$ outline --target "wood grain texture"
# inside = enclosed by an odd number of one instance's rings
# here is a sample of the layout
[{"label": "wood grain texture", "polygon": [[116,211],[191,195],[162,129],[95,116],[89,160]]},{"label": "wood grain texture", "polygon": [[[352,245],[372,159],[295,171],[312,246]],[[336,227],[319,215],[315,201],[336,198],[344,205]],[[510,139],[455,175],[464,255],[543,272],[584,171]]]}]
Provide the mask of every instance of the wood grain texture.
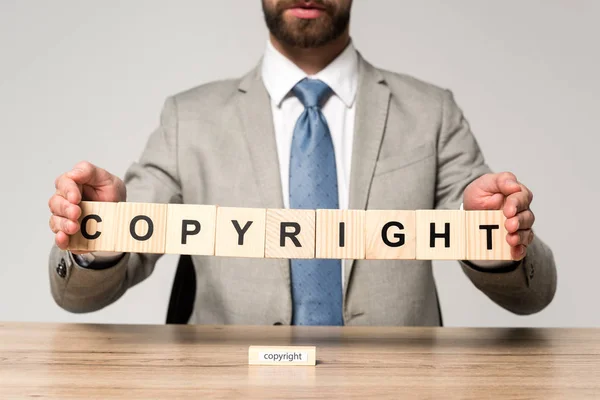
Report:
[{"label": "wood grain texture", "polygon": [[[116,220],[116,214],[118,203],[112,202],[94,202],[82,201],[79,205],[82,211],[81,215],[79,219],[80,229],[78,232],[70,237],[69,246],[69,250],[92,251],[106,251],[110,252],[114,251],[116,238],[115,234]],[[86,239],[81,233],[84,228],[88,235],[95,235],[99,232],[100,234],[97,239]],[[86,218],[90,215],[96,215],[102,220],[98,222],[97,218]],[[85,223],[85,227],[81,227],[84,219],[86,219]]]},{"label": "wood grain texture", "polygon": [[[215,256],[259,258],[263,258],[265,250],[265,237],[266,209],[258,208],[249,208],[217,207],[217,218]],[[237,222],[237,230],[236,226],[233,221]],[[238,233],[238,228],[242,234]]]},{"label": "wood grain texture", "polygon": [[[170,254],[209,255],[214,255],[215,247],[216,213],[218,207],[211,205],[168,204],[167,222],[166,245],[165,253]],[[189,233],[185,235],[185,244],[182,243],[183,221],[191,221],[186,224],[185,231]]]},{"label": "wood grain texture", "polygon": [[[248,352],[248,361],[249,365],[270,365],[293,366],[316,366],[316,346],[250,346]],[[276,355],[280,354],[287,355],[298,355],[302,358],[298,359],[285,360],[285,359],[278,360],[274,358],[266,360],[264,356],[266,354]]]},{"label": "wood grain texture", "polygon": [[[366,259],[416,259],[416,215],[415,211],[392,210],[366,210]],[[386,238],[391,243],[400,243],[398,235],[403,235],[404,244],[398,247],[393,247],[386,244],[382,237],[383,228],[390,222],[401,223],[402,229],[396,225],[388,228]]]},{"label": "wood grain texture", "polygon": [[[267,209],[266,218],[265,258],[284,258],[295,259],[314,258],[315,254],[315,230],[316,214],[315,210],[281,209]],[[301,246],[298,248],[290,238],[286,238],[284,242],[285,246],[281,247],[280,235],[282,222],[291,222],[298,223],[300,227],[300,232],[296,237]],[[294,232],[292,229],[287,232]]]},{"label": "wood grain texture", "polygon": [[[39,397],[53,399],[89,398],[116,399],[174,398],[181,399],[216,398],[297,399],[336,399],[397,398],[407,395],[411,398],[444,399],[595,399],[600,398],[600,329],[590,329],[353,327],[223,326],[54,324],[0,322],[0,399]],[[285,346],[317,346],[317,367],[295,368],[248,365],[248,349],[250,345]]]},{"label": "wood grain texture", "polygon": [[[417,240],[417,252],[416,257],[420,260],[464,260],[466,257],[466,242],[465,211],[456,210],[416,210]],[[445,224],[449,222],[450,247],[446,248],[444,238],[437,238],[432,249],[430,241],[431,223],[435,223],[435,232],[440,234],[445,233]]]},{"label": "wood grain texture", "polygon": [[[510,245],[506,242],[507,232],[505,225],[506,217],[504,216],[503,211],[466,211],[467,260],[512,260]],[[481,225],[498,227],[496,229],[480,229]],[[491,241],[488,242],[488,231],[491,232]],[[491,248],[487,248],[489,243]]]},{"label": "wood grain texture", "polygon": [[[316,246],[315,257],[323,259],[365,259],[365,210],[340,210],[320,209],[316,211],[317,218],[316,225]],[[345,239],[343,248],[340,245],[340,223],[345,223],[344,235]]]},{"label": "wood grain texture", "polygon": [[[117,208],[117,217],[116,234],[115,251],[124,252],[164,254],[165,250],[166,236],[166,223],[168,204],[125,202],[120,202]],[[145,218],[149,218],[152,222],[152,234],[150,235],[149,229],[150,225]],[[135,232],[138,238],[134,237],[131,233],[131,225],[134,224]]]}]

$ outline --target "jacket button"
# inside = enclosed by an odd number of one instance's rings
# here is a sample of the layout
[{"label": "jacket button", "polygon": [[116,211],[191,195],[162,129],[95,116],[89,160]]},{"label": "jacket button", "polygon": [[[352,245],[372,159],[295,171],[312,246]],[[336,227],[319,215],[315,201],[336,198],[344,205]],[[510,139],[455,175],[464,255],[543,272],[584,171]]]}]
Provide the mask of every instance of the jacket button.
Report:
[{"label": "jacket button", "polygon": [[65,258],[62,258],[56,268],[56,271],[58,275],[62,278],[65,278],[67,273],[66,263],[64,259]]},{"label": "jacket button", "polygon": [[533,265],[532,264],[529,276],[530,279],[533,279],[535,271],[535,269]]}]

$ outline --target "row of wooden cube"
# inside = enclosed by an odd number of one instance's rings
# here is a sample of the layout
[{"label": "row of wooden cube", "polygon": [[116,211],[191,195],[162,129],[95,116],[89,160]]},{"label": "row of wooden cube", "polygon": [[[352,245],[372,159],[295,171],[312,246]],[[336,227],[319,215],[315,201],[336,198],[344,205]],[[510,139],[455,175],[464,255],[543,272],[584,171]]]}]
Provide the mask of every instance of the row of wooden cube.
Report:
[{"label": "row of wooden cube", "polygon": [[220,207],[209,205],[184,205],[172,204],[81,202],[80,231],[71,237],[70,250],[108,251],[226,256],[230,257],[372,259],[511,260],[510,248],[506,240],[505,218],[502,211],[418,210],[318,210],[272,209]]}]

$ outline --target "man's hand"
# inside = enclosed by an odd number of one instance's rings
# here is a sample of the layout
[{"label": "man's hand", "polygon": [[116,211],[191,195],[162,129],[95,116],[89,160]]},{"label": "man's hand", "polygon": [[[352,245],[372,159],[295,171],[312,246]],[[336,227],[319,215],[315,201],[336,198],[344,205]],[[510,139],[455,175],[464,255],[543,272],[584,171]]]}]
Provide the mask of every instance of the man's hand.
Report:
[{"label": "man's hand", "polygon": [[58,177],[55,182],[56,192],[49,200],[48,205],[52,214],[49,222],[51,230],[55,233],[55,241],[57,246],[64,250],[68,247],[70,235],[75,234],[79,229],[78,219],[82,213],[79,204],[82,200],[91,201],[118,202],[126,200],[126,189],[122,180],[106,171],[87,162],[80,162],[70,171]]},{"label": "man's hand", "polygon": [[463,209],[468,210],[503,210],[506,220],[505,226],[508,232],[506,240],[511,247],[511,254],[514,260],[521,260],[526,256],[527,247],[533,240],[534,236],[532,228],[535,217],[530,207],[533,197],[532,191],[518,181],[514,174],[507,172],[496,174],[486,174],[471,183],[465,190],[463,196]]}]

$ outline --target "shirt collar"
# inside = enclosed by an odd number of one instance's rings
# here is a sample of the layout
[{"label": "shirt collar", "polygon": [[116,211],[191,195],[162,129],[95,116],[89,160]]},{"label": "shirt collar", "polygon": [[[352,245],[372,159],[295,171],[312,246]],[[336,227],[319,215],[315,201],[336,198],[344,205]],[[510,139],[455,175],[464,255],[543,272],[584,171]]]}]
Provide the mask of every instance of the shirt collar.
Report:
[{"label": "shirt collar", "polygon": [[348,108],[352,107],[356,97],[358,82],[358,55],[351,41],[343,52],[324,69],[315,75],[308,75],[274,48],[272,42],[268,41],[263,59],[261,73],[264,84],[273,102],[280,108],[282,102],[295,85],[304,78],[310,78],[319,79],[326,83]]}]

